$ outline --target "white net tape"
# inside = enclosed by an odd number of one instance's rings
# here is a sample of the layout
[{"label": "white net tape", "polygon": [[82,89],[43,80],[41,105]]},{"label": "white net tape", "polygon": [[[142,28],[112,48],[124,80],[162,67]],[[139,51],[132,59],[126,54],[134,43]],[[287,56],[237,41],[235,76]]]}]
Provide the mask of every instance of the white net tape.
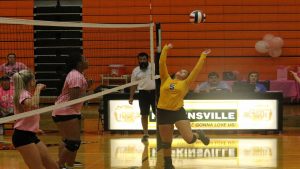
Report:
[{"label": "white net tape", "polygon": [[153,25],[153,23],[145,24],[104,24],[90,23],[72,22],[66,22],[48,21],[36,20],[22,19],[10,18],[4,17],[0,17],[0,23],[3,24],[12,24],[25,25],[44,26],[48,26],[67,27],[78,27],[97,28],[135,28],[152,27]]}]

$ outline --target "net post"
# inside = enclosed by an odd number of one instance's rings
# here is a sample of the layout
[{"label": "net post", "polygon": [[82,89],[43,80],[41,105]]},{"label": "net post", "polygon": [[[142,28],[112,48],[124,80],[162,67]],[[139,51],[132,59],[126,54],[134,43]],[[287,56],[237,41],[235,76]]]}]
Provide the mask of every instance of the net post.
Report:
[{"label": "net post", "polygon": [[[160,23],[156,23],[156,47],[157,49],[155,55],[155,74],[158,75],[159,75],[159,62],[161,51],[161,43],[162,39],[161,34],[161,25]],[[156,117],[156,142],[157,147],[156,152],[157,150],[157,156],[156,167],[163,167],[164,163],[163,158],[163,150],[161,146],[161,139],[157,122],[157,116]],[[161,82],[160,79],[157,79],[155,80],[156,84],[156,99],[157,103],[160,95],[160,86]],[[157,115],[157,111],[156,110],[156,115]]]}]

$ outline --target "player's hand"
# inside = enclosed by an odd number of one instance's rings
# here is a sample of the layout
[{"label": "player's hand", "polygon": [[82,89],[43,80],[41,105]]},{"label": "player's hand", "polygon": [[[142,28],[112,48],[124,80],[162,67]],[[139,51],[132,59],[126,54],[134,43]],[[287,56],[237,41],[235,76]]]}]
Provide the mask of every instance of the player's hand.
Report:
[{"label": "player's hand", "polygon": [[92,86],[93,82],[93,80],[89,79],[88,81],[87,79],[88,88],[90,88]]},{"label": "player's hand", "polygon": [[293,71],[288,71],[294,76],[292,77],[297,77],[299,75],[297,73]]},{"label": "player's hand", "polygon": [[132,104],[133,102],[133,98],[129,98],[129,104],[133,105]]},{"label": "player's hand", "polygon": [[38,128],[35,132],[37,133],[35,134],[41,135],[46,133],[42,130],[40,129],[39,129]]},{"label": "player's hand", "polygon": [[36,85],[36,89],[41,90],[39,91],[46,89],[46,85],[44,84],[40,84],[40,83]]},{"label": "player's hand", "polygon": [[207,49],[203,51],[202,54],[203,54],[207,55],[211,53],[211,49]]},{"label": "player's hand", "polygon": [[167,47],[170,49],[174,48],[173,47],[173,45],[174,44],[171,43],[167,44]]},{"label": "player's hand", "polygon": [[174,47],[173,46],[171,43],[167,43],[169,44],[165,44],[165,47],[164,45],[163,49],[168,50]]}]

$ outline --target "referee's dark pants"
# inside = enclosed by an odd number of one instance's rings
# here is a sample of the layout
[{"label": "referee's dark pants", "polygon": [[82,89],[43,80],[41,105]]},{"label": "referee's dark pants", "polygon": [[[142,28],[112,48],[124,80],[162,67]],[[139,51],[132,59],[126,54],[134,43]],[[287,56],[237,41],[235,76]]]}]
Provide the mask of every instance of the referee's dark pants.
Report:
[{"label": "referee's dark pants", "polygon": [[156,114],[156,107],[155,94],[155,90],[139,90],[138,98],[139,102],[140,112],[141,115],[149,115],[150,113],[150,106],[151,106],[153,113]]}]

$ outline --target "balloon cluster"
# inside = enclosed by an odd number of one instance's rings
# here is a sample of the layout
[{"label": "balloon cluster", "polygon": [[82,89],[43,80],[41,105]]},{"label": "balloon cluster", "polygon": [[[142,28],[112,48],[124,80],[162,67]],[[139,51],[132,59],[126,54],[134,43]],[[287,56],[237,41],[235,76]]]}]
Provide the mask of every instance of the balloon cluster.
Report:
[{"label": "balloon cluster", "polygon": [[282,48],[284,44],[284,42],[282,38],[280,37],[275,37],[274,35],[270,34],[266,34],[265,36],[264,34],[263,40],[256,42],[255,47],[256,51],[260,53],[267,53],[272,57],[277,57],[281,56],[282,52]]}]

